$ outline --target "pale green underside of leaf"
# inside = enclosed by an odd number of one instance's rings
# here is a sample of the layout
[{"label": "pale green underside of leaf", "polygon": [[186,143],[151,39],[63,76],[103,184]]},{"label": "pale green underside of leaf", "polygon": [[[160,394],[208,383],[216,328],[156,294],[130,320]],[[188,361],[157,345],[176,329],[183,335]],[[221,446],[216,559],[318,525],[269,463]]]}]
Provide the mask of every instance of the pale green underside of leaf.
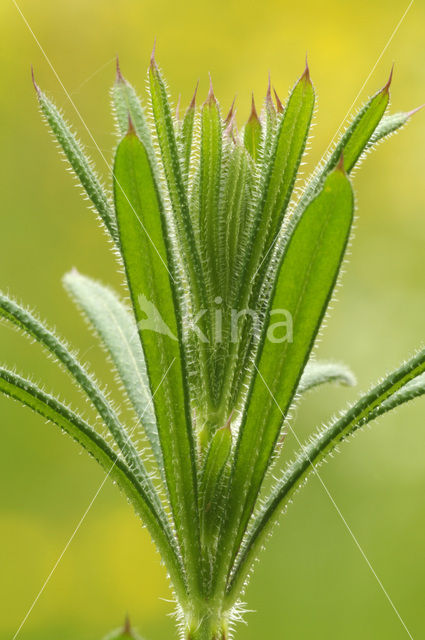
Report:
[{"label": "pale green underside of leaf", "polygon": [[159,442],[155,415],[144,356],[140,343],[137,326],[131,313],[112,290],[96,281],[73,270],[64,276],[64,282],[65,286],[91,323],[101,338],[115,365],[126,391],[138,417],[139,422],[143,426],[159,467],[163,473],[163,462]]},{"label": "pale green underside of leaf", "polygon": [[303,372],[297,391],[298,393],[302,394],[311,389],[327,383],[334,383],[353,387],[356,383],[356,379],[350,369],[344,365],[339,363],[317,361],[313,360],[308,362]]}]

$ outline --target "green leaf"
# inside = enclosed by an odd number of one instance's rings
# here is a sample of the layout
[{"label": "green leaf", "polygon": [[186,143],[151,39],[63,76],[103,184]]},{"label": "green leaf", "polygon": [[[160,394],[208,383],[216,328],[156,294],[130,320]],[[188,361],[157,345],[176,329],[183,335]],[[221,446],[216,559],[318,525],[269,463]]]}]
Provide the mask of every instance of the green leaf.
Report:
[{"label": "green leaf", "polygon": [[[260,175],[261,183],[258,187],[260,195],[255,204],[254,221],[249,230],[249,236],[243,253],[246,257],[243,268],[237,304],[239,310],[257,310],[263,283],[263,275],[272,256],[272,249],[276,236],[281,228],[292,193],[307,139],[314,107],[315,95],[307,67],[291,94],[283,114],[279,116],[273,148],[268,161],[265,165],[266,170]],[[232,403],[239,404],[240,389],[250,385],[244,373],[252,374],[252,368],[248,364],[252,358],[251,331],[252,327],[250,315],[245,315],[242,319],[240,331],[240,340],[231,345],[230,352],[226,359],[226,368],[223,385],[223,396]]]},{"label": "green leaf", "polygon": [[58,109],[35,84],[41,111],[45,119],[69,163],[99,215],[113,239],[117,241],[117,232],[114,212],[108,196],[93,168],[93,163],[87,156],[82,145],[75,136]]},{"label": "green leaf", "polygon": [[184,601],[185,597],[182,571],[169,533],[158,515],[150,497],[133,473],[124,462],[109,446],[101,436],[96,433],[90,425],[54,397],[44,392],[31,382],[5,369],[0,366],[0,392],[27,406],[37,413],[58,426],[67,433],[87,451],[101,465],[108,477],[117,483],[147,527],[165,562],[176,590]]},{"label": "green leaf", "polygon": [[[219,108],[211,85],[209,94],[202,108],[201,116],[200,197],[200,219],[199,223],[200,235],[201,256],[204,263],[205,285],[209,295],[208,300],[212,307],[213,298],[221,293],[218,266],[223,261],[221,253],[225,250],[220,235],[220,225],[217,219],[217,212],[219,208],[219,198],[221,174],[222,150],[222,123]],[[212,324],[212,332],[215,336],[214,325],[214,313],[209,320]]]},{"label": "green leaf", "polygon": [[117,70],[116,79],[111,91],[113,108],[117,124],[118,132],[121,139],[128,131],[130,119],[135,130],[138,136],[143,143],[148,154],[152,167],[156,167],[156,161],[151,134],[141,102],[135,90],[122,75],[117,58]]},{"label": "green leaf", "polygon": [[249,218],[249,198],[251,194],[252,178],[252,164],[243,146],[230,140],[225,147],[224,154],[223,180],[220,201],[220,209],[219,218],[224,228],[224,236],[221,240],[224,250],[222,261],[219,265],[219,271],[224,280],[223,287],[223,296],[228,304],[232,305],[235,292],[239,289],[242,270],[245,259],[247,229],[253,223]]},{"label": "green leaf", "polygon": [[201,510],[201,521],[202,541],[204,545],[208,546],[211,541],[212,534],[220,512],[219,503],[221,498],[220,491],[220,485],[226,465],[230,457],[232,445],[232,437],[229,420],[227,425],[217,430],[214,434],[207,452],[202,472],[201,483]]},{"label": "green leaf", "polygon": [[[309,357],[335,284],[344,255],[352,223],[353,209],[353,198],[351,186],[345,174],[339,169],[328,176],[321,193],[312,201],[292,233],[279,274],[268,318],[262,329],[262,346],[257,357],[257,375],[249,396],[249,409],[241,424],[230,488],[227,522],[222,532],[223,558],[224,563],[233,561],[253,509],[280,433],[281,427],[297,388],[302,372]],[[284,335],[274,332],[280,323],[273,324],[276,315],[284,316],[286,325]]]},{"label": "green leaf", "polygon": [[294,212],[295,217],[300,214],[310,200],[319,190],[324,179],[336,166],[342,153],[344,160],[344,169],[350,173],[368,146],[387,108],[389,101],[389,82],[384,87],[370,98],[353,119],[331,153],[328,156],[324,163],[320,163],[313,173],[311,178]]},{"label": "green leaf", "polygon": [[188,187],[191,157],[193,137],[195,114],[196,96],[198,85],[197,85],[191,102],[185,113],[181,128],[181,132],[178,141],[181,149],[182,161],[182,167],[183,177],[186,188]]},{"label": "green leaf", "polygon": [[64,276],[64,282],[65,286],[98,333],[111,356],[134,408],[145,431],[159,467],[163,471],[163,462],[159,442],[155,415],[144,356],[139,340],[137,327],[132,315],[111,289],[79,273],[75,269]]},{"label": "green leaf", "polygon": [[155,491],[141,459],[125,428],[120,422],[115,412],[93,378],[75,356],[70,352],[65,343],[46,327],[32,314],[0,292],[0,318],[9,321],[26,335],[36,340],[62,364],[80,389],[88,396],[109,430],[128,463],[144,486],[153,496]]},{"label": "green leaf", "polygon": [[191,294],[194,298],[198,308],[202,308],[200,284],[203,280],[201,264],[190,216],[187,195],[185,187],[174,128],[173,118],[168,100],[166,87],[159,70],[153,58],[149,68],[149,83],[152,108],[165,176],[177,231],[179,248],[184,258],[182,268],[187,269],[190,282]]},{"label": "green leaf", "polygon": [[176,301],[174,276],[176,267],[170,260],[170,249],[164,217],[146,150],[134,132],[130,131],[117,148],[114,170],[114,191],[121,250],[135,315],[144,352],[151,389],[157,389],[154,401],[159,436],[164,462],[168,491],[177,533],[192,589],[199,578],[199,527],[197,507],[196,471],[187,390],[185,386],[181,348],[182,322]]},{"label": "green leaf", "polygon": [[279,121],[274,146],[271,152],[271,157],[267,164],[268,169],[264,182],[260,187],[261,193],[258,209],[258,220],[257,225],[253,232],[253,248],[247,278],[252,278],[260,267],[264,257],[268,255],[270,246],[279,230],[291,196],[301,160],[305,147],[313,112],[315,98],[308,67],[295,86],[290,96],[284,112]]},{"label": "green leaf", "polygon": [[343,364],[337,363],[318,361],[313,360],[308,362],[303,372],[297,391],[298,393],[302,394],[311,389],[320,385],[328,383],[335,383],[353,387],[356,383],[356,379],[352,372]]},{"label": "green leaf", "polygon": [[363,396],[348,410],[341,417],[319,431],[302,447],[295,457],[294,462],[288,465],[281,478],[277,483],[268,500],[264,503],[256,517],[240,556],[228,589],[229,597],[229,605],[236,598],[245,581],[251,565],[268,533],[284,507],[290,500],[296,490],[302,486],[307,476],[317,468],[321,461],[333,451],[337,445],[367,423],[391,409],[424,393],[425,348],[401,366]]},{"label": "green leaf", "polygon": [[409,120],[413,112],[400,112],[383,117],[371,137],[367,146],[369,148],[402,128]]}]

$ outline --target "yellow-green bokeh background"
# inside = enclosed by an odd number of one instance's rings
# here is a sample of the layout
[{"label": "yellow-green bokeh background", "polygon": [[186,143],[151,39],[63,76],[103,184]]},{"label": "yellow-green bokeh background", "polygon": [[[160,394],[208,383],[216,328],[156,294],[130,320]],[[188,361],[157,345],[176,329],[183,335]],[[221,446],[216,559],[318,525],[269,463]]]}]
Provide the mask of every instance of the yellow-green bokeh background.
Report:
[{"label": "yellow-green bokeh background", "polygon": [[[247,113],[250,90],[263,94],[269,69],[282,98],[303,68],[306,49],[319,99],[311,158],[317,159],[336,130],[407,5],[407,0],[238,1],[110,0],[22,0],[19,4],[108,159],[114,144],[107,92],[113,78],[113,55],[119,52],[124,73],[142,92],[148,57],[155,36],[159,60],[175,96],[180,90],[185,103],[199,77],[201,97],[207,91],[207,72],[211,70],[217,95],[226,108],[236,92],[240,122]],[[33,62],[39,82],[77,124],[75,114],[11,0],[0,0],[1,71],[0,127],[1,135],[1,286],[37,309],[84,353],[106,383],[109,379],[103,356],[61,287],[60,276],[74,265],[87,274],[118,284],[104,238],[60,160],[39,115],[28,72]],[[414,349],[424,339],[425,113],[420,113],[406,130],[371,156],[355,180],[360,216],[344,285],[320,347],[321,356],[339,358],[351,364],[363,389]],[[241,640],[258,638],[399,640],[408,637],[320,484],[313,479],[294,504],[264,553],[247,594],[249,624],[238,629]],[[102,480],[102,472],[66,438],[35,416],[1,397],[0,532],[0,637],[10,640]],[[414,637],[425,637],[425,403],[416,402],[363,433],[322,471],[324,480]],[[96,640],[119,623],[128,610],[146,640],[175,638],[165,575],[146,533],[115,488],[106,484],[21,631],[21,640]],[[425,5],[417,0],[362,93],[363,98],[384,83],[392,62],[396,61],[392,108],[410,109],[425,101]],[[77,393],[40,350],[4,327],[0,331],[1,359],[30,373],[81,406]],[[356,394],[339,388],[312,395],[298,414],[296,428],[301,436]],[[81,135],[101,168],[105,169],[86,134]]]}]

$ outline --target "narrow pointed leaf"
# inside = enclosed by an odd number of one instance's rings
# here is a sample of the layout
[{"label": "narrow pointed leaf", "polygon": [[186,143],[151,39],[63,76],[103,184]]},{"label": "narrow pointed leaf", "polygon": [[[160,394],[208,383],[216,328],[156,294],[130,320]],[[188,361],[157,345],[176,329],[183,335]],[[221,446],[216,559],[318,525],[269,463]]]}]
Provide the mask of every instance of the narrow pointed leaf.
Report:
[{"label": "narrow pointed leaf", "polygon": [[174,277],[175,265],[169,261],[169,242],[166,226],[146,150],[134,132],[130,131],[118,147],[115,158],[114,177],[115,201],[121,248],[126,274],[144,353],[151,389],[156,389],[154,401],[159,436],[164,462],[169,497],[188,577],[192,582],[198,580],[199,527],[196,508],[197,500],[196,475],[187,390],[184,385],[182,356],[179,341],[182,332],[181,319],[176,302]]},{"label": "narrow pointed leaf", "polygon": [[211,441],[206,457],[202,472],[201,485],[201,528],[203,545],[207,544],[210,539],[220,511],[217,504],[220,498],[220,484],[225,468],[230,456],[232,445],[232,437],[229,424],[216,431]]},{"label": "narrow pointed leaf", "polygon": [[87,395],[100,415],[128,463],[153,496],[155,491],[144,466],[126,430],[119,420],[115,412],[93,378],[87,372],[84,367],[59,338],[28,311],[0,292],[0,318],[10,322],[16,327],[24,332],[24,334],[36,340],[63,365],[79,388]]},{"label": "narrow pointed leaf", "polygon": [[389,102],[389,89],[387,85],[382,89],[373,95],[359,111],[347,128],[325,162],[324,166],[318,165],[298,204],[294,215],[297,216],[305,207],[310,200],[318,191],[324,178],[335,168],[342,153],[344,160],[344,167],[347,173],[350,173],[368,146],[373,135],[383,117]]},{"label": "narrow pointed leaf", "polygon": [[[345,251],[352,223],[353,209],[353,198],[351,186],[345,174],[339,168],[328,177],[320,194],[311,202],[292,234],[279,274],[268,319],[262,330],[262,347],[259,351],[257,373],[250,396],[250,408],[241,425],[231,482],[228,510],[228,520],[223,528],[224,545],[223,562],[229,562],[236,552],[254,507],[284,419],[294,396],[303,370],[308,359],[334,287]],[[292,331],[277,343],[273,324],[275,314],[290,320]]]},{"label": "narrow pointed leaf", "polygon": [[271,243],[280,227],[290,199],[301,160],[305,147],[314,107],[314,90],[307,70],[294,87],[278,126],[275,143],[268,166],[268,172],[261,187],[261,197],[258,210],[258,225],[253,234],[253,249],[247,276],[251,278],[260,266],[264,255],[268,254]]},{"label": "narrow pointed leaf", "polygon": [[221,173],[222,149],[222,123],[219,108],[212,91],[202,107],[201,119],[200,194],[200,222],[199,220],[201,254],[204,265],[205,282],[211,302],[213,297],[221,293],[218,266],[223,260],[221,253],[224,249],[220,236],[220,225],[217,220]]},{"label": "narrow pointed leaf", "polygon": [[87,451],[101,465],[108,477],[115,481],[125,494],[148,529],[153,539],[167,564],[167,568],[177,591],[185,598],[182,572],[169,535],[159,518],[149,496],[138,481],[133,473],[94,429],[80,417],[52,396],[43,391],[31,382],[5,369],[0,366],[0,392],[27,406],[37,413],[58,426],[67,433]]},{"label": "narrow pointed leaf", "polygon": [[132,404],[145,431],[159,467],[163,469],[162,455],[159,443],[155,414],[152,396],[149,386],[144,355],[141,347],[136,324],[132,315],[112,290],[96,281],[73,270],[64,276],[64,282],[65,286],[79,306],[83,311],[101,338],[112,358]]},{"label": "narrow pointed leaf", "polygon": [[[307,68],[293,89],[285,109],[279,120],[274,144],[265,174],[261,178],[261,182],[259,186],[260,196],[255,206],[254,219],[246,249],[246,259],[240,282],[238,309],[257,309],[263,277],[272,256],[272,250],[276,236],[282,225],[293,190],[298,170],[305,148],[314,107],[315,96],[309,73]],[[226,366],[223,385],[223,394],[227,394],[231,402],[238,398],[239,390],[245,386],[244,373],[248,371],[247,360],[251,359],[251,323],[249,315],[242,319],[240,332],[241,338],[231,346],[229,354],[226,358]],[[236,362],[244,363],[241,367],[237,367]]]},{"label": "narrow pointed leaf", "polygon": [[112,205],[106,192],[94,170],[92,161],[88,158],[81,143],[77,140],[70,127],[66,122],[61,113],[49,98],[36,86],[41,111],[45,119],[68,161],[81,184],[112,237],[115,241],[117,238],[117,233],[115,217]]},{"label": "narrow pointed leaf", "polygon": [[187,190],[188,185],[190,168],[193,137],[195,114],[195,106],[196,90],[191,102],[185,113],[181,127],[181,133],[178,141],[180,145],[182,160],[182,169],[184,182]]},{"label": "narrow pointed leaf", "polygon": [[412,114],[408,112],[400,112],[383,117],[376,128],[368,143],[368,147],[370,147],[399,130],[408,122]]},{"label": "narrow pointed leaf", "polygon": [[138,136],[142,141],[149,156],[151,166],[156,167],[155,153],[154,151],[151,134],[141,102],[135,90],[122,75],[118,66],[116,79],[111,91],[113,108],[116,119],[120,139],[127,134],[130,119],[135,130]]},{"label": "narrow pointed leaf", "polygon": [[184,268],[188,270],[188,275],[190,279],[191,293],[200,308],[202,308],[199,298],[202,294],[199,288],[202,281],[202,271],[189,210],[188,200],[182,170],[174,128],[173,118],[168,100],[167,91],[160,72],[154,60],[152,60],[149,70],[149,82],[152,107],[156,129],[168,191],[174,215],[178,236],[179,247],[184,257]]},{"label": "narrow pointed leaf", "polygon": [[388,376],[380,383],[366,394],[338,419],[315,434],[301,449],[295,457],[294,462],[289,465],[276,485],[270,497],[261,508],[250,531],[228,589],[229,601],[234,601],[243,585],[252,563],[258,552],[265,537],[270,530],[283,508],[290,500],[296,490],[304,483],[305,479],[337,445],[367,423],[391,409],[424,393],[425,349],[424,349]]}]

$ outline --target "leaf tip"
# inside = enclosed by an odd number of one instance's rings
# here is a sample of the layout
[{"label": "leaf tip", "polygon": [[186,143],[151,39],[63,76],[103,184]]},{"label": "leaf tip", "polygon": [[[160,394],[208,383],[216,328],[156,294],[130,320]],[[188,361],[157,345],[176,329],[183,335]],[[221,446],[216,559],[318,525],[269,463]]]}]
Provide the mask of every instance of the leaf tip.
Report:
[{"label": "leaf tip", "polygon": [[421,110],[425,107],[425,103],[411,110],[406,114],[408,118],[409,118]]},{"label": "leaf tip", "polygon": [[120,66],[119,57],[117,53],[116,58],[116,76],[115,81],[117,84],[119,83],[123,83],[126,81],[125,80],[122,74]]},{"label": "leaf tip", "polygon": [[155,37],[152,51],[150,59],[150,66],[152,69],[156,68],[156,61],[155,57],[156,49],[156,37]]},{"label": "leaf tip", "polygon": [[195,109],[196,105],[196,98],[199,85],[199,79],[198,79],[196,84],[193,96],[189,105],[189,109]]},{"label": "leaf tip", "polygon": [[42,95],[41,94],[41,91],[39,87],[36,82],[35,77],[33,65],[31,63],[31,76],[33,85],[38,96]]},{"label": "leaf tip", "polygon": [[344,163],[344,155],[342,150],[337,164],[335,168],[335,171],[338,171],[344,174],[345,175],[346,173]]},{"label": "leaf tip", "polygon": [[392,82],[394,69],[394,63],[393,63],[391,68],[388,80],[382,90],[382,93],[386,93],[389,94],[390,87]]},{"label": "leaf tip", "polygon": [[128,113],[128,123],[127,136],[136,136],[136,132],[131,115],[132,114]]},{"label": "leaf tip", "polygon": [[233,118],[235,111],[234,112],[234,107],[236,99],[236,95],[235,95],[228,113],[224,121],[225,125],[229,125],[231,122]]},{"label": "leaf tip", "polygon": [[209,91],[206,100],[204,104],[206,105],[210,105],[214,103],[216,103],[216,98],[214,92],[213,86],[211,73],[209,73]]},{"label": "leaf tip", "polygon": [[132,634],[131,624],[130,621],[129,615],[130,614],[126,613],[123,630],[123,633],[130,635]]},{"label": "leaf tip", "polygon": [[256,109],[254,94],[254,92],[252,92],[251,111],[248,121],[249,122],[259,122],[259,118]]},{"label": "leaf tip", "polygon": [[268,76],[268,85],[266,95],[266,103],[273,106],[271,92],[271,76],[270,71],[269,69]]},{"label": "leaf tip", "polygon": [[304,80],[307,83],[312,84],[311,82],[310,71],[308,61],[308,57],[306,52],[305,64],[305,68],[300,80]]},{"label": "leaf tip", "polygon": [[277,112],[279,113],[283,113],[284,110],[283,105],[277,93],[275,88],[273,87],[274,94],[276,103]]}]

